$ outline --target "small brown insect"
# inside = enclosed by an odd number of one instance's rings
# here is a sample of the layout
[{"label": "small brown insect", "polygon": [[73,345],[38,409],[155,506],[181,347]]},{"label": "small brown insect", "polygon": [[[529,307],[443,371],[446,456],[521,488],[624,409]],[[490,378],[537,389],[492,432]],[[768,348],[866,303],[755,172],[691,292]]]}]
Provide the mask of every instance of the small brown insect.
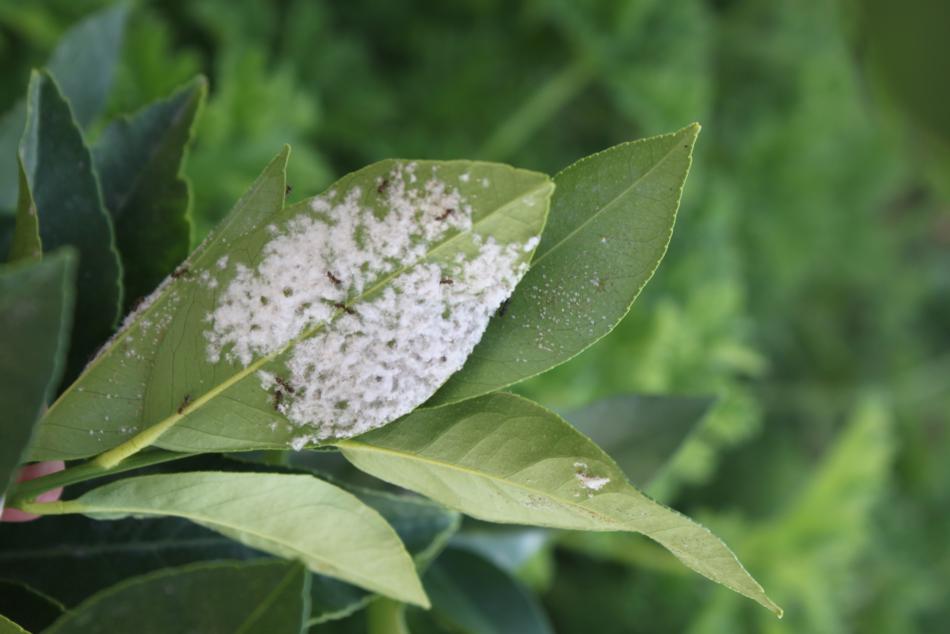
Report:
[{"label": "small brown insect", "polygon": [[143,295],[142,297],[138,297],[132,304],[130,311],[134,312],[139,309],[144,302],[145,298]]},{"label": "small brown insect", "polygon": [[191,398],[190,394],[186,394],[184,397],[182,402],[177,409],[177,414],[181,415],[191,402]]},{"label": "small brown insect", "polygon": [[510,300],[506,299],[500,305],[495,314],[496,317],[503,317],[506,313],[508,306]]},{"label": "small brown insect", "polygon": [[440,284],[446,285],[450,285],[454,283],[454,280],[450,278],[444,277],[440,279]]},{"label": "small brown insect", "polygon": [[344,311],[348,314],[352,315],[356,314],[354,310],[343,303],[338,302],[333,304],[333,306],[339,309]]},{"label": "small brown insect", "polygon": [[327,270],[326,274],[329,280],[336,286],[340,286],[343,282],[338,278],[331,272]]},{"label": "small brown insect", "polygon": [[273,396],[273,408],[279,411],[283,398],[283,392],[279,389],[274,391]]},{"label": "small brown insect", "polygon": [[285,187],[285,195],[290,195],[288,194],[292,193],[293,189],[292,185],[288,184]]},{"label": "small brown insect", "polygon": [[448,216],[454,213],[454,208],[446,208],[443,213],[436,217],[436,220],[441,221],[443,221],[448,218]]},{"label": "small brown insect", "polygon": [[381,195],[385,193],[387,189],[389,184],[389,178],[384,178],[377,187],[377,193]]},{"label": "small brown insect", "polygon": [[286,380],[279,376],[275,377],[275,381],[290,394],[294,394],[296,391]]},{"label": "small brown insect", "polygon": [[170,274],[173,279],[177,279],[188,274],[190,269],[186,266],[183,265],[178,267]]}]

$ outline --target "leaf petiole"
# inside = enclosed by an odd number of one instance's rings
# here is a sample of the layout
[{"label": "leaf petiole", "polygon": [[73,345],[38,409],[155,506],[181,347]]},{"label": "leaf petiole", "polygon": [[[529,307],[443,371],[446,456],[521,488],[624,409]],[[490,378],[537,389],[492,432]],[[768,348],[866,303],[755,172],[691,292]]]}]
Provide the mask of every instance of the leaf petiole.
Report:
[{"label": "leaf petiole", "polygon": [[[7,507],[16,508],[27,511],[24,505],[33,505],[35,498],[46,491],[102,477],[174,460],[182,459],[196,455],[192,453],[183,453],[160,450],[156,450],[132,455],[120,465],[112,468],[105,468],[95,460],[86,462],[67,469],[38,478],[16,484],[11,488]],[[48,512],[39,512],[31,509],[27,512],[42,514],[48,514]]]}]

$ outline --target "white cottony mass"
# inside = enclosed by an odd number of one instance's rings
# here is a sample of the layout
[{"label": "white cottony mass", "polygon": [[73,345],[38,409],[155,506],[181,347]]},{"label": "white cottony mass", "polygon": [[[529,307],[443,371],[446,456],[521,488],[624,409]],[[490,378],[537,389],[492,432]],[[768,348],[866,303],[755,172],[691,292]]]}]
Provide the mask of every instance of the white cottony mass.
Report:
[{"label": "white cottony mass", "polygon": [[265,357],[267,361],[257,373],[261,388],[275,394],[274,407],[298,429],[291,446],[301,448],[310,442],[353,436],[383,425],[415,409],[461,367],[484,332],[489,320],[524,274],[538,236],[506,244],[473,228],[473,208],[455,186],[434,176],[420,177],[415,163],[398,164],[386,176],[377,178],[373,190],[330,191],[282,225],[269,226],[270,238],[255,263],[240,262],[240,257],[222,258],[217,267],[232,275],[206,319],[206,352],[210,363],[227,362],[247,367]]}]

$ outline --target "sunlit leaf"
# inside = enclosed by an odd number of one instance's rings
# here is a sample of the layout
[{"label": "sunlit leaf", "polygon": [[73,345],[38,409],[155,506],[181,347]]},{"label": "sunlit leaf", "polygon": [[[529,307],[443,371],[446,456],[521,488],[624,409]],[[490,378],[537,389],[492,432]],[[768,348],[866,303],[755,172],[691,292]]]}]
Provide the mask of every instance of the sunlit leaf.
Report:
[{"label": "sunlit leaf", "polygon": [[608,455],[559,417],[530,401],[502,392],[448,407],[419,411],[390,426],[337,443],[349,461],[371,475],[422,494],[476,518],[495,522],[525,524],[580,530],[640,532],[657,541],[693,570],[763,604],[777,613],[781,612],[723,543],[708,530],[680,514],[649,499],[628,483],[624,473]]},{"label": "sunlit leaf", "polygon": [[69,512],[78,512],[100,519],[117,519],[129,516],[174,516],[188,519],[254,548],[279,556],[303,561],[310,570],[338,578],[403,601],[423,605],[427,602],[412,561],[395,532],[378,513],[347,492],[311,476],[259,473],[192,472],[135,477],[118,481],[93,490],[66,504]]}]

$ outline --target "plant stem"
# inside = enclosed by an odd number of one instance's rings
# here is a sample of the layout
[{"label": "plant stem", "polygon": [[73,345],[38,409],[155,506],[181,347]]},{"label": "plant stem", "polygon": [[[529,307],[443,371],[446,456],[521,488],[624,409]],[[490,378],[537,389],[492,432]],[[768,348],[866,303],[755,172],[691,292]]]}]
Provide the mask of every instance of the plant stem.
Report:
[{"label": "plant stem", "polygon": [[35,479],[14,484],[10,492],[8,506],[25,510],[22,505],[30,502],[42,493],[57,488],[97,478],[192,456],[197,454],[156,450],[131,457],[116,468],[104,468],[95,461],[89,461],[73,467]]},{"label": "plant stem", "polygon": [[58,501],[41,503],[24,501],[19,503],[14,507],[19,510],[37,515],[52,515],[73,514],[82,513],[85,508],[79,501]]},{"label": "plant stem", "polygon": [[404,618],[405,610],[404,604],[391,599],[379,598],[371,603],[367,608],[367,634],[410,634]]}]

